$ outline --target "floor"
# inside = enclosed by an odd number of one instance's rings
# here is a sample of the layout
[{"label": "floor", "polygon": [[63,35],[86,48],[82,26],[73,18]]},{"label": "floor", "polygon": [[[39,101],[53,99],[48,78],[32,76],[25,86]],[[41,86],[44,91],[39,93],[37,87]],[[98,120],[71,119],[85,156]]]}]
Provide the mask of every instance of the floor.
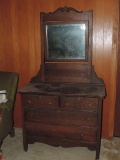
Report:
[{"label": "floor", "polygon": [[[95,160],[95,151],[91,151],[86,148],[80,147],[65,148],[61,147],[55,147],[47,145],[42,143],[38,143],[30,144],[29,145],[28,151],[26,153],[23,149],[22,140],[22,130],[20,129],[15,129],[16,135],[13,139],[8,136],[4,139],[2,147],[3,153],[3,159],[1,160]],[[103,139],[102,139],[101,143],[101,147],[100,160],[120,160],[120,138],[114,138],[109,140]]]}]

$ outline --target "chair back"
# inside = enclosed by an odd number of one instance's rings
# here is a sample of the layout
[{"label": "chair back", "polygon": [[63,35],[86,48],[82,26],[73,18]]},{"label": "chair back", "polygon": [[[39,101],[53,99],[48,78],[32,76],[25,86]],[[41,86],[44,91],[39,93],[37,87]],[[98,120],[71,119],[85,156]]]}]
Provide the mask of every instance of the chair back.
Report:
[{"label": "chair back", "polygon": [[1,71],[0,72],[0,90],[6,90],[6,98],[11,100],[12,101],[16,100],[15,99],[15,97],[17,89],[18,81],[19,77],[18,73],[13,72]]}]

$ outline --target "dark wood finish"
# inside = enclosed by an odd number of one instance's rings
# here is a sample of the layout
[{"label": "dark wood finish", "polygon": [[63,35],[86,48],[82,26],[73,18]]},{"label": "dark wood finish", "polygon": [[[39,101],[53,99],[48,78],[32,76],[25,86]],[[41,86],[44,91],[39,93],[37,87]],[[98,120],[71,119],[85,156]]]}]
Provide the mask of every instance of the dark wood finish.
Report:
[{"label": "dark wood finish", "polygon": [[[105,86],[103,80],[97,77],[97,76],[92,65],[92,11],[84,12],[79,12],[71,8],[64,7],[66,8],[61,8],[52,13],[41,13],[41,21],[42,41],[42,63],[39,71],[37,75],[31,79],[30,83],[18,91],[21,95],[22,104],[23,122],[23,140],[24,150],[27,151],[29,143],[39,142],[43,142],[51,145],[58,146],[68,147],[73,146],[79,146],[88,147],[96,150],[96,159],[99,159],[100,148],[101,138],[101,128],[102,106],[102,102],[105,96]],[[73,61],[67,62],[69,61],[60,62],[56,61],[52,62],[48,62],[45,58],[46,50],[44,30],[44,26],[48,21],[52,21],[56,22],[61,21],[65,23],[67,21],[74,21],[78,21],[85,20],[89,22],[89,34],[88,57],[87,61]]]},{"label": "dark wood finish", "polygon": [[[93,26],[92,17],[92,11],[84,12],[79,12],[74,9],[65,7],[64,8],[60,8],[55,11],[56,12],[50,13],[41,13],[41,44],[42,42],[41,47],[42,47],[41,52],[42,52],[41,59],[42,59],[41,66],[41,74],[38,73],[37,77],[39,82],[41,80],[47,82],[73,82],[86,83],[91,82],[92,68],[92,64],[91,66],[92,60],[91,61],[92,55],[92,24]],[[87,22],[89,24],[88,28],[88,32],[89,34],[85,43],[86,44],[86,55],[87,59],[83,60],[78,60],[77,59],[78,63],[75,63],[77,61],[73,59],[71,60],[64,60],[57,63],[51,62],[53,61],[48,62],[45,57],[47,57],[47,51],[46,32],[46,24],[52,23],[53,24],[58,24],[62,23],[63,24],[68,23],[66,24],[72,23],[76,23],[83,22],[83,21]],[[33,79],[32,82],[34,82]],[[40,74],[40,78],[39,76]]]},{"label": "dark wood finish", "polygon": [[28,143],[33,143],[37,141],[44,142],[56,146],[60,145],[65,147],[76,146],[86,146],[90,148],[96,149],[96,157],[98,160],[100,148],[101,130],[101,121],[102,101],[105,95],[105,88],[104,84],[91,84],[69,83],[46,83],[40,82],[42,83],[31,83],[24,87],[20,92],[22,95],[23,117],[23,130],[24,150],[28,150]]}]

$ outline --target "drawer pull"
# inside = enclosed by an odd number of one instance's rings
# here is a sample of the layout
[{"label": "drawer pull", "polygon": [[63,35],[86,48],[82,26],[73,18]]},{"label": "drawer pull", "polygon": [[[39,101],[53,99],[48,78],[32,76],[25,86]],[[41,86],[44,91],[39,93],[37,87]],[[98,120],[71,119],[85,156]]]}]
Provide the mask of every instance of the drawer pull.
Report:
[{"label": "drawer pull", "polygon": [[28,100],[28,103],[31,103],[31,100]]},{"label": "drawer pull", "polygon": [[50,106],[52,103],[53,102],[49,102]]},{"label": "drawer pull", "polygon": [[82,132],[81,136],[83,137],[84,135]]}]

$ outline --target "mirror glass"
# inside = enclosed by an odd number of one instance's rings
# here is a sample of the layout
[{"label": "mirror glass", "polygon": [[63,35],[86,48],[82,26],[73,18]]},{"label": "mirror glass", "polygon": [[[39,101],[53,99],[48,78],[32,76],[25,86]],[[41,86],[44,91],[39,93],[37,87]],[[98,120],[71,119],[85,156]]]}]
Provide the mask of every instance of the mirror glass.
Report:
[{"label": "mirror glass", "polygon": [[86,33],[87,27],[85,23],[79,23],[75,24],[47,24],[46,27],[46,32],[47,50],[47,57],[46,55],[47,60],[71,60],[75,59],[78,60],[85,60],[86,58]]}]

